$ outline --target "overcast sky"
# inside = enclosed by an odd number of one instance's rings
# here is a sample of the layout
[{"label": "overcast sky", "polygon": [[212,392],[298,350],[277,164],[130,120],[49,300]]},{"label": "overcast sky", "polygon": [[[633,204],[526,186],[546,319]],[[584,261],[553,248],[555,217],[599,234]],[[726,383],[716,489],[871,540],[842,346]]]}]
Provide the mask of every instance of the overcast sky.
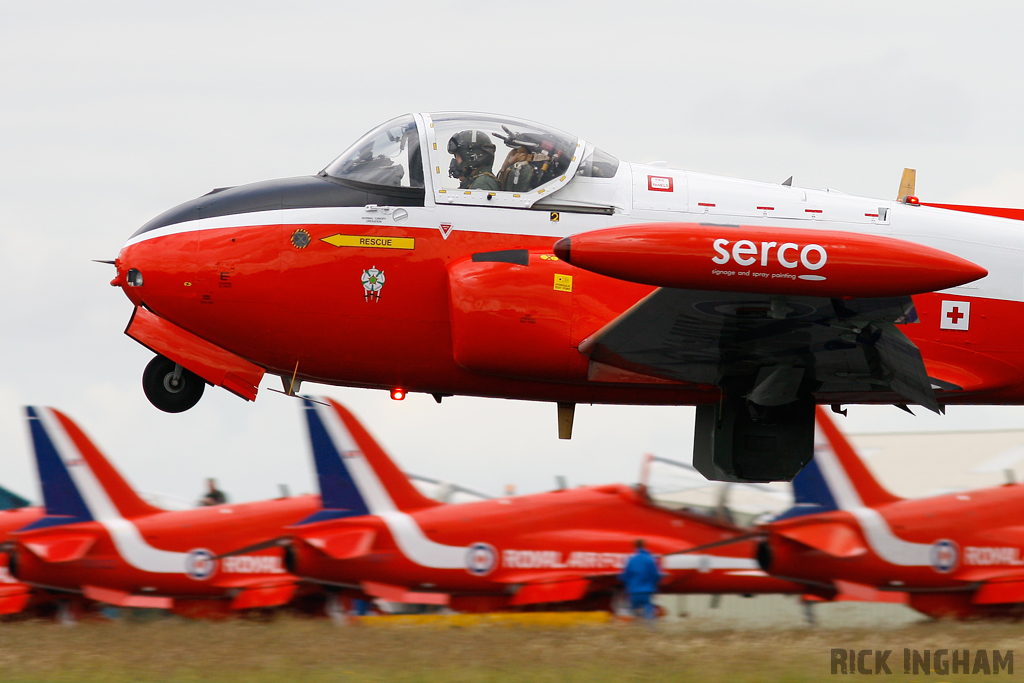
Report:
[{"label": "overcast sky", "polygon": [[[211,387],[196,408],[182,415],[165,415],[147,403],[140,377],[152,354],[122,333],[133,308],[120,290],[108,286],[114,269],[90,259],[113,259],[131,233],[161,211],[213,188],[317,172],[369,128],[406,111],[481,110],[536,120],[579,135],[626,161],[664,160],[674,167],[751,179],[839,189],[852,194],[894,198],[903,167],[918,168],[918,194],[927,201],[1024,206],[1024,41],[1021,3],[885,2],[415,2],[35,2],[0,3],[0,485],[39,498],[22,405],[53,405],[77,421],[139,489],[197,499],[205,476],[215,476],[235,501],[272,497],[283,482],[294,492],[315,490],[298,401],[267,391],[279,381],[267,376],[255,404]],[[557,441],[554,405],[453,397],[438,407],[428,395],[393,403],[385,392],[306,385],[349,405],[406,469],[497,494],[507,482],[524,492],[545,490],[560,473],[573,484],[636,480],[643,452],[687,460],[693,433],[691,408],[580,406],[572,442]],[[1021,427],[1024,410],[1017,408],[952,408],[945,418],[906,416],[894,408],[854,407],[842,425],[853,432]]]}]

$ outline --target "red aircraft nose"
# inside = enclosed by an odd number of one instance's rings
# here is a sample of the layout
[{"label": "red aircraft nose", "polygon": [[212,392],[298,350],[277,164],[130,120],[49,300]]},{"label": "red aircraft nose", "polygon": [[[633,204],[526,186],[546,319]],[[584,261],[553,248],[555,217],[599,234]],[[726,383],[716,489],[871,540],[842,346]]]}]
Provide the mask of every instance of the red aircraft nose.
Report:
[{"label": "red aircraft nose", "polygon": [[118,274],[111,284],[122,288],[133,303],[138,304],[144,301],[149,306],[164,309],[177,307],[196,298],[198,290],[196,259],[199,234],[194,231],[183,232],[136,241],[134,237],[121,251],[117,260]]}]

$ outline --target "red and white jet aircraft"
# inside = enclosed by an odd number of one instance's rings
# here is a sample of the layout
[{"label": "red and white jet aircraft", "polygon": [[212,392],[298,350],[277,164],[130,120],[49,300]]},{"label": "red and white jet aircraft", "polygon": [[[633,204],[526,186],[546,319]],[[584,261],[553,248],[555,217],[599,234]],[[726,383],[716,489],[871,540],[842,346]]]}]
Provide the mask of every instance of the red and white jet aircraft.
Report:
[{"label": "red and white jet aircraft", "polygon": [[319,497],[310,495],[245,504],[228,504],[181,511],[163,511],[144,502],[73,421],[55,409],[28,407],[27,412],[45,503],[45,515],[25,513],[24,525],[7,537],[6,557],[9,574],[19,582],[34,587],[83,595],[87,599],[119,606],[163,608],[188,616],[223,616],[235,610],[281,606],[312,591],[284,569],[280,551],[265,551],[219,560],[216,555],[274,533],[318,511]]},{"label": "red and white jet aircraft", "polygon": [[876,600],[894,592],[907,595],[910,607],[934,617],[1019,616],[1024,613],[1024,532],[1017,521],[1017,513],[1024,515],[1024,485],[1014,484],[919,499],[900,499],[880,485],[821,408],[817,417],[822,436],[811,463],[793,481],[797,505],[783,516],[761,528],[766,535],[758,550],[759,565],[774,575],[798,581],[834,583],[846,593]]},{"label": "red and white jet aircraft", "polygon": [[[446,506],[421,495],[352,414],[335,402],[317,405],[305,402],[324,509],[288,530],[290,534],[237,551],[244,552],[284,544],[287,570],[305,580],[328,585],[360,595],[396,602],[447,605],[455,610],[473,612],[529,608],[552,603],[590,608],[608,608],[619,587],[617,577],[637,538],[644,538],[651,552],[662,554],[741,535],[743,530],[710,517],[656,507],[641,490],[621,485],[595,486]],[[732,544],[719,554],[665,556],[661,567],[666,574],[660,593],[820,593],[829,598],[835,593],[826,587],[821,590],[768,577],[757,567],[751,541]]]},{"label": "red and white jet aircraft", "polygon": [[[32,587],[14,578],[9,571],[6,553],[0,553],[0,616],[20,613],[28,609],[35,603],[46,599],[44,593],[38,591],[34,593]],[[18,508],[0,510],[0,548],[8,541],[10,534],[42,518],[45,511],[39,507],[22,507]]]},{"label": "red and white jet aircraft", "polygon": [[403,115],[367,133],[319,174],[215,190],[161,214],[134,233],[117,256],[114,280],[136,307],[126,333],[158,354],[143,374],[144,389],[156,407],[174,413],[194,406],[207,382],[252,400],[265,372],[281,376],[286,393],[295,393],[302,381],[431,393],[436,399],[455,394],[557,402],[560,436],[569,437],[575,403],[697,405],[694,463],[708,478],[731,481],[789,480],[812,457],[815,404],[860,403],[918,404],[939,412],[948,403],[1021,403],[1024,399],[1024,350],[1010,321],[1020,318],[1024,289],[1019,260],[1024,234],[1013,210],[923,206],[911,195],[898,202],[621,162],[578,137],[533,123],[496,115],[442,113]]}]

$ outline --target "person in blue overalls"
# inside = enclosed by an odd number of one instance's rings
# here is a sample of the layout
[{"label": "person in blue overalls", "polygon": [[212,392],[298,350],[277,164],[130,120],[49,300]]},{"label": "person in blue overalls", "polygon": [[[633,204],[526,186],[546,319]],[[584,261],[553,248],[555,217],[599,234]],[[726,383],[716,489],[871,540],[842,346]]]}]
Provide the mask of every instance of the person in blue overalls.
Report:
[{"label": "person in blue overalls", "polygon": [[619,577],[623,584],[630,600],[630,606],[633,613],[646,619],[653,619],[655,615],[655,609],[651,600],[652,596],[657,590],[662,574],[655,559],[645,548],[643,538],[635,541],[636,552],[629,557],[623,570]]}]

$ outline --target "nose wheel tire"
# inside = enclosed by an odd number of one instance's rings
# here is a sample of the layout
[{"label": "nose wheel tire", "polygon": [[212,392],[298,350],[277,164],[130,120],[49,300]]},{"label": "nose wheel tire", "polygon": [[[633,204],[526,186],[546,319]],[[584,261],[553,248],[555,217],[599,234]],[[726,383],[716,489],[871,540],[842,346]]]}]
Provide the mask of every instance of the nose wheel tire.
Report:
[{"label": "nose wheel tire", "polygon": [[194,406],[202,396],[205,389],[205,381],[199,376],[161,355],[157,355],[147,366],[143,374],[143,388],[147,397],[153,405],[164,412],[175,413],[186,411]]}]

